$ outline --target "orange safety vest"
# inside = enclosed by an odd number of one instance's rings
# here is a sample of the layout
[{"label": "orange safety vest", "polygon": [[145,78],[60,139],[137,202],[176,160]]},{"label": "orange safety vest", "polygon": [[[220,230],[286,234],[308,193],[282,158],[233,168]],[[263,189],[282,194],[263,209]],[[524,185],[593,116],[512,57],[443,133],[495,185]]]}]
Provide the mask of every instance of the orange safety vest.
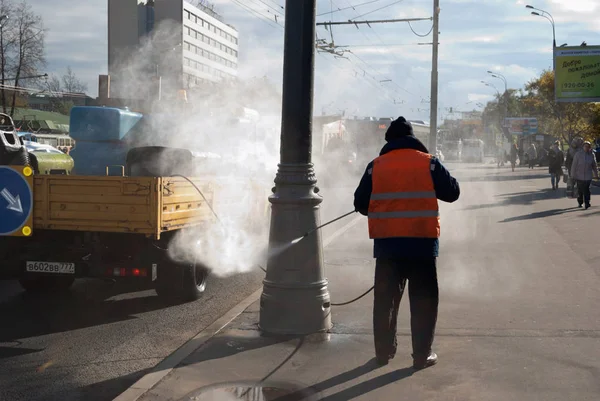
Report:
[{"label": "orange safety vest", "polygon": [[372,174],[372,191],[370,200],[368,216],[369,234],[371,239],[402,237],[423,238],[440,238],[440,221],[438,204],[431,172],[433,167],[432,160],[433,155],[410,149],[398,149],[376,158],[373,163]]}]

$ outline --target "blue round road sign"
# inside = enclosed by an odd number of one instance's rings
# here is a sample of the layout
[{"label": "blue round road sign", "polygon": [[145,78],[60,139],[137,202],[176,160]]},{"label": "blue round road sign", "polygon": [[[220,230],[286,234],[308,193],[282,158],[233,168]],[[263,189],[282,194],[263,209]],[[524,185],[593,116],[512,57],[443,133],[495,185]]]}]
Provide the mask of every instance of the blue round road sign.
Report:
[{"label": "blue round road sign", "polygon": [[18,172],[6,166],[0,166],[0,235],[9,235],[20,229],[28,220],[32,211],[32,191],[26,179]]}]

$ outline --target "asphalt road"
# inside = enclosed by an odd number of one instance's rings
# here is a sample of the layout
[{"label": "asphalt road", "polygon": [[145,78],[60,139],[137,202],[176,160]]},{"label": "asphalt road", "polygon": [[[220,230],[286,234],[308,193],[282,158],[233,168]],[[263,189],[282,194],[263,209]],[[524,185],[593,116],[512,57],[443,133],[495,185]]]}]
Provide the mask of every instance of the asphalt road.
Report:
[{"label": "asphalt road", "polygon": [[[0,281],[0,379],[0,400],[20,401],[53,400],[109,400],[121,393],[159,362],[238,303],[260,287],[264,273],[257,271],[226,278],[211,277],[203,298],[196,302],[179,305],[168,305],[158,299],[154,290],[132,292],[122,285],[96,280],[78,280],[68,296],[32,296],[23,292],[16,281]],[[320,219],[324,222],[352,209],[351,196],[357,177],[348,182],[348,186],[341,185],[334,189],[321,189],[324,200]],[[346,223],[342,221],[326,228],[325,236]]]}]

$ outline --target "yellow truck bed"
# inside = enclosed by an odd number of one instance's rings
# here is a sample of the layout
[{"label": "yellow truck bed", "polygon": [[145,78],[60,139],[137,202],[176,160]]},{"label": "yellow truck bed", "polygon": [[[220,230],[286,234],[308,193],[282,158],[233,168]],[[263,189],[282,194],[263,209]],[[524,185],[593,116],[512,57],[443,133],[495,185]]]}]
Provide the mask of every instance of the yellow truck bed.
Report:
[{"label": "yellow truck bed", "polygon": [[[198,192],[187,180],[177,177],[143,177],[52,175],[35,175],[34,179],[33,236],[36,229],[99,232],[131,233],[142,234],[158,239],[162,233],[188,226],[215,221],[209,206]],[[212,183],[192,178],[195,185],[199,187],[208,201],[212,204],[214,192]]]}]

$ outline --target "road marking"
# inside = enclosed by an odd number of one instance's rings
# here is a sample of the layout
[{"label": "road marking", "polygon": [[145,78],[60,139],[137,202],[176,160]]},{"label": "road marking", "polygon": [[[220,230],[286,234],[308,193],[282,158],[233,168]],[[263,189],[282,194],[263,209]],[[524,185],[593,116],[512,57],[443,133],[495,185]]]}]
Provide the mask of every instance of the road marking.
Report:
[{"label": "road marking", "polygon": [[[185,359],[213,337],[219,333],[250,306],[259,299],[262,293],[262,288],[259,289],[232,308],[222,316],[160,362],[147,374],[140,379],[112,401],[136,401],[154,387],[166,376],[172,371]],[[330,236],[323,241],[323,248],[327,247],[336,239],[360,221],[363,216],[357,216],[348,223],[336,231]]]}]

